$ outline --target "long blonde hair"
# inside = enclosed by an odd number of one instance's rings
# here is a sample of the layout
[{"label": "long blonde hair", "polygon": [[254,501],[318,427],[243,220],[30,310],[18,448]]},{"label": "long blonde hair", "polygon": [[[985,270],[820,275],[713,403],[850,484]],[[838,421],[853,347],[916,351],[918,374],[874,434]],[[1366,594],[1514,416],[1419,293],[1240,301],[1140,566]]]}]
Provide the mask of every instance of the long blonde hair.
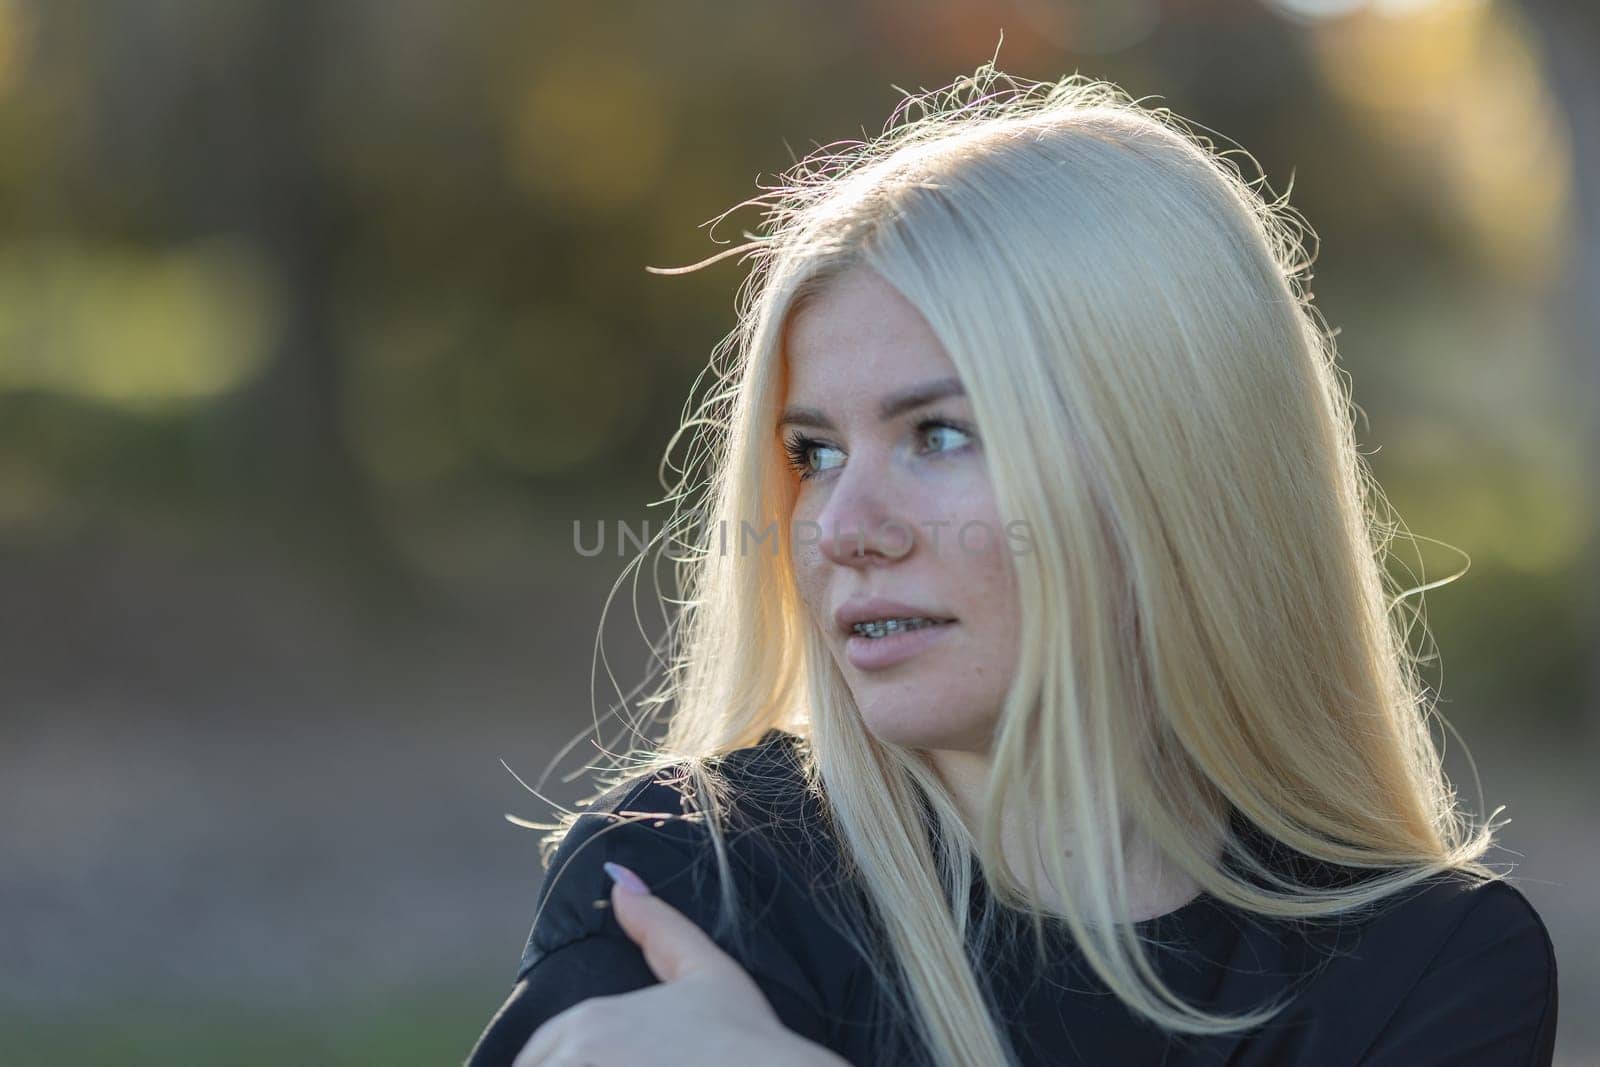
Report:
[{"label": "long blonde hair", "polygon": [[[1446,869],[1497,877],[1481,862],[1495,831],[1460,812],[1429,728],[1434,709],[1406,641],[1416,617],[1384,566],[1397,526],[1354,441],[1351,402],[1327,332],[1304,290],[1307,228],[1283,200],[1266,200],[1226,154],[1166,110],[1143,107],[1111,84],[1074,75],[1051,84],[1002,75],[991,62],[946,88],[907,96],[877,139],[818,150],[761,197],[766,227],[737,249],[755,262],[739,297],[739,323],[711,358],[716,385],[679,431],[690,450],[668,497],[677,510],[655,546],[675,559],[681,599],[638,730],[671,705],[659,745],[637,744],[615,777],[686,767],[727,876],[714,759],[781,726],[808,738],[806,770],[822,795],[842,853],[882,925],[900,1003],[940,1064],[1009,1063],[1014,1055],[973,967],[986,933],[968,922],[973,858],[999,901],[1066,926],[1097,975],[1133,1011],[1175,1032],[1216,1035],[1263,1023],[1281,1002],[1239,1016],[1212,1015],[1182,1000],[1158,979],[1129,915],[1120,830],[1129,818],[1172,864],[1220,902],[1267,917],[1306,918],[1357,912]],[[968,387],[1001,512],[1026,521],[1033,550],[1018,556],[1022,646],[995,737],[986,819],[970,828],[924,755],[871,736],[797,590],[786,551],[722,551],[730,531],[786,529],[794,491],[776,447],[775,414],[783,398],[783,327],[799,301],[856,265],[875,270],[924,315]],[[1058,847],[1039,850],[1050,883],[1081,886],[1055,909],[1003,859],[1001,811],[1036,812],[1038,841],[1081,844],[1074,869]],[[1230,828],[1235,816],[1312,859],[1371,871],[1352,885],[1301,884],[1257,862]],[[1237,872],[1199,844],[1220,839]]]}]

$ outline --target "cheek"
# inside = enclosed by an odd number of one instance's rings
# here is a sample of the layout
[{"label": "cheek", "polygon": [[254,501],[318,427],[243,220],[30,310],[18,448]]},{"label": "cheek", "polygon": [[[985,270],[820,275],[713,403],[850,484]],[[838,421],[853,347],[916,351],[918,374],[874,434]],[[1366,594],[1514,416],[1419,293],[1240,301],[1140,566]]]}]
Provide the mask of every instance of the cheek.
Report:
[{"label": "cheek", "polygon": [[1009,537],[987,484],[972,486],[948,517],[955,537],[952,546],[957,553],[952,560],[967,574],[967,581],[994,610],[1016,601],[1015,570],[1012,555],[1019,543]]},{"label": "cheek", "polygon": [[827,606],[827,597],[825,560],[816,544],[797,542],[791,545],[790,567],[794,582],[802,600],[813,617],[820,619]]},{"label": "cheek", "polygon": [[1003,531],[997,527],[997,537],[985,551],[968,557],[971,590],[981,608],[986,630],[986,644],[1008,649],[1014,648],[1020,629],[1020,603],[1015,555],[1017,543],[1006,538]]}]

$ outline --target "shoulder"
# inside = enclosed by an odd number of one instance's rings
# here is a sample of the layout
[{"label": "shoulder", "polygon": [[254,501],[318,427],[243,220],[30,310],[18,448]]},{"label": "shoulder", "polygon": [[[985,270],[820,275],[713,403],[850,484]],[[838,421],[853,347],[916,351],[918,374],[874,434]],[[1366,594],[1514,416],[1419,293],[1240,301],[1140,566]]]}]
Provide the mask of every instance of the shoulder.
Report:
[{"label": "shoulder", "polygon": [[[1503,879],[1487,879],[1462,872],[1446,872],[1398,895],[1358,925],[1358,936],[1346,962],[1358,968],[1347,973],[1361,980],[1343,984],[1354,999],[1348,1018],[1366,1018],[1362,1062],[1402,1064],[1473,1062],[1515,1065],[1548,1064],[1552,1055],[1557,1006],[1556,952],[1541,916],[1520,889]],[[1361,1008],[1379,1005],[1376,1014]]]},{"label": "shoulder", "polygon": [[[648,884],[652,892],[682,912],[739,959],[751,952],[745,933],[756,931],[755,942],[769,942],[779,929],[798,936],[815,920],[803,889],[819,858],[830,856],[802,772],[800,738],[774,728],[755,745],[716,757],[710,767],[725,787],[721,800],[725,869],[692,778],[681,765],[628,779],[604,791],[577,817],[554,851],[540,887],[533,926],[520,964],[518,978],[545,955],[565,945],[596,934],[625,937],[608,908],[611,883],[602,866],[609,861],[629,867]],[[736,913],[724,908],[731,894]]]},{"label": "shoulder", "polygon": [[[1504,878],[1488,879],[1462,872],[1447,872],[1428,880],[1402,896],[1372,922],[1377,936],[1404,940],[1428,955],[1420,980],[1455,974],[1537,990],[1554,986],[1556,962],[1553,944],[1541,915],[1521,890]],[[1494,971],[1480,976],[1473,971]]]},{"label": "shoulder", "polygon": [[1490,952],[1501,958],[1511,956],[1539,964],[1540,976],[1553,975],[1555,964],[1554,949],[1546,926],[1538,911],[1521,890],[1505,879],[1486,880],[1457,876],[1447,880],[1445,892],[1459,912],[1459,919],[1434,963],[1438,967]]},{"label": "shoulder", "polygon": [[1473,1062],[1540,1066],[1552,1061],[1558,1002],[1556,953],[1542,918],[1521,891],[1503,879],[1487,881],[1457,876],[1441,880],[1428,891],[1435,903],[1449,918],[1449,928],[1410,990],[1374,1041],[1369,1057],[1383,1063]]},{"label": "shoulder", "polygon": [[[813,795],[804,773],[803,738],[776,728],[767,731],[755,745],[723,754],[706,761],[718,789],[720,824],[727,833],[730,859],[744,863],[796,861],[797,855],[822,848],[819,798]],[[665,863],[668,869],[656,872],[675,876],[678,862],[710,860],[713,846],[706,799],[698,795],[698,784],[686,765],[678,764],[616,783],[591,801],[562,838],[547,872],[553,875],[591,849],[629,851],[645,862]]]}]

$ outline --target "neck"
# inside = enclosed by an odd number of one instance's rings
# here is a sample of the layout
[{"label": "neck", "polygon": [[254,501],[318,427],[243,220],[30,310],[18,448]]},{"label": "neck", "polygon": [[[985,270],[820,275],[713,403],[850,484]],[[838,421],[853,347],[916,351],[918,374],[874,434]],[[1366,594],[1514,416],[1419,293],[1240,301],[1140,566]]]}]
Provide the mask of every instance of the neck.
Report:
[{"label": "neck", "polygon": [[[1176,868],[1126,814],[1121,819],[1123,847],[1122,861],[1129,892],[1129,920],[1141,921],[1173,911],[1199,896],[1200,886]],[[954,750],[926,750],[930,761],[974,834],[981,825],[986,811],[988,780],[992,764],[989,754]],[[1031,841],[1036,839],[1035,821],[1029,811],[1015,809],[1002,814],[1003,847],[1008,864],[1040,886],[1046,908],[1061,911],[1060,896],[1079,891],[1075,882],[1063,888],[1052,884]],[[1060,851],[1068,857],[1069,871],[1079,850],[1071,839],[1059,843]]]}]

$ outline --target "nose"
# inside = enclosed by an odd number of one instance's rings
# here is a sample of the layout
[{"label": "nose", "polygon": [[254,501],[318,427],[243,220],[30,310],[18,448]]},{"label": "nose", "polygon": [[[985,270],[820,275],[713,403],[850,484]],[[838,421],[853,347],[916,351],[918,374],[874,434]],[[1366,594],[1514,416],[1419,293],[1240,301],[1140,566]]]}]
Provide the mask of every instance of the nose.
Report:
[{"label": "nose", "polygon": [[862,465],[847,469],[836,483],[827,504],[816,520],[821,528],[818,537],[818,548],[827,559],[842,566],[874,566],[902,559],[914,549],[919,537],[912,518],[893,503],[892,493],[887,493],[889,472],[885,469],[870,472]]}]

